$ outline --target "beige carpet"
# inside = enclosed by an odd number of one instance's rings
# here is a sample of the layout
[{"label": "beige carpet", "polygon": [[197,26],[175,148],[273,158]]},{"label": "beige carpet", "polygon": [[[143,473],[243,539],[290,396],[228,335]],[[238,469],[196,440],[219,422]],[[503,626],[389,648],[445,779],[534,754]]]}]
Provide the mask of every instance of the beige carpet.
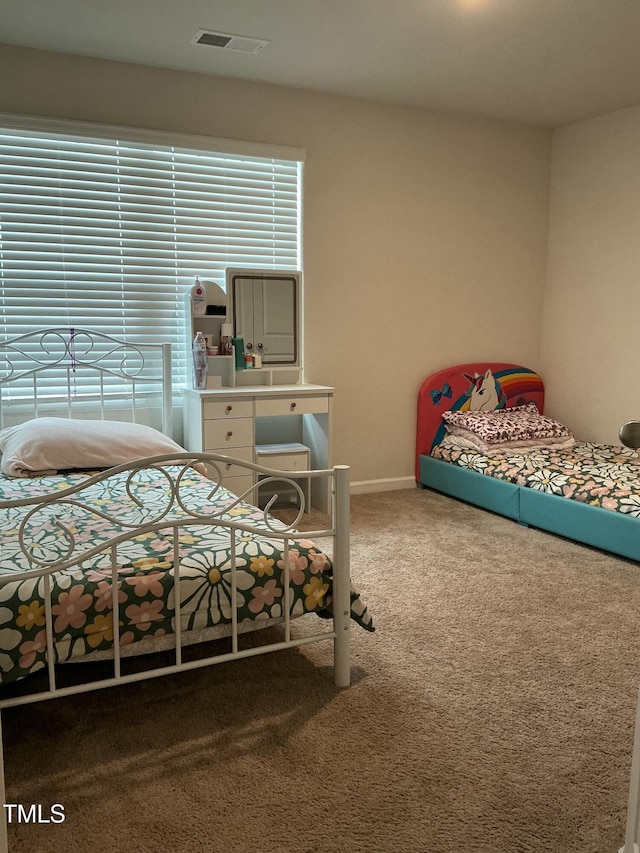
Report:
[{"label": "beige carpet", "polygon": [[353,686],[342,691],[333,687],[328,644],[284,652],[163,679],[4,712],[8,802],[64,804],[65,824],[11,827],[11,853],[213,852],[220,853],[454,853],[615,853],[623,841],[635,702],[640,673],[640,567],[516,524],[432,493],[409,490],[352,498],[352,572],[377,621],[375,635],[353,627]]}]

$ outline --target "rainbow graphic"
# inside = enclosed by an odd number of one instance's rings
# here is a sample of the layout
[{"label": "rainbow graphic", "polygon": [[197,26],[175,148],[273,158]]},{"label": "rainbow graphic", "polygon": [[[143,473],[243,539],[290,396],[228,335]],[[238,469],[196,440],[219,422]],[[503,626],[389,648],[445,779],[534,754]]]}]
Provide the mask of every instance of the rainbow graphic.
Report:
[{"label": "rainbow graphic", "polygon": [[510,407],[526,402],[535,401],[541,413],[544,401],[544,385],[540,376],[532,370],[521,368],[516,370],[497,371],[494,376],[506,398],[506,405]]}]

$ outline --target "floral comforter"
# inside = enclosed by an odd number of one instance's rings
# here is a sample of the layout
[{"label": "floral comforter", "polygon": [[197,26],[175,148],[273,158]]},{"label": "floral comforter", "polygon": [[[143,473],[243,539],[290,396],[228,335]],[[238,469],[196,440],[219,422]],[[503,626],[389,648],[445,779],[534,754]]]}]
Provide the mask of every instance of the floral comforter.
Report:
[{"label": "floral comforter", "polygon": [[[236,603],[239,631],[249,624],[283,617],[284,596],[284,542],[269,536],[263,513],[221,487],[211,497],[212,483],[192,470],[183,479],[179,492],[187,508],[196,506],[199,512],[221,511],[220,518],[249,524],[265,530],[264,535],[235,530]],[[28,508],[16,506],[0,509],[0,582],[0,613],[0,685],[25,677],[46,665],[46,639],[43,579],[11,580],[11,574],[33,568],[19,547],[18,526]],[[173,543],[170,530],[140,534],[118,546],[118,606],[121,646],[148,638],[161,638],[175,632]],[[52,608],[56,661],[62,662],[112,648],[114,639],[112,578],[109,552],[88,557],[82,564],[53,574]],[[229,530],[213,524],[182,527],[180,539],[180,617],[182,630],[199,631],[232,623],[231,544]],[[134,505],[127,495],[122,474],[88,487],[79,498],[100,508],[101,516],[90,515],[75,506],[65,507],[60,518],[73,533],[78,546],[86,550],[121,530],[108,517],[139,524],[143,513],[156,511],[166,502],[169,482],[147,468],[134,475],[135,493],[146,497],[144,509]],[[301,538],[289,543],[290,612],[293,617],[312,611],[322,616],[331,615],[332,562],[312,541]],[[86,478],[86,474],[76,473],[28,480],[0,477],[0,500],[12,500],[63,490]],[[64,534],[50,520],[34,517],[29,538],[35,545],[34,555],[43,558],[64,546]],[[372,618],[357,592],[351,589],[351,616],[364,629],[373,630]],[[176,506],[167,517],[167,521],[184,515],[184,509]]]},{"label": "floral comforter", "polygon": [[485,453],[462,448],[435,446],[431,453],[434,457],[495,478],[512,482],[518,485],[554,494],[622,513],[640,517],[640,454],[636,451],[618,446],[578,442],[570,449],[539,449],[525,453],[514,450]]}]

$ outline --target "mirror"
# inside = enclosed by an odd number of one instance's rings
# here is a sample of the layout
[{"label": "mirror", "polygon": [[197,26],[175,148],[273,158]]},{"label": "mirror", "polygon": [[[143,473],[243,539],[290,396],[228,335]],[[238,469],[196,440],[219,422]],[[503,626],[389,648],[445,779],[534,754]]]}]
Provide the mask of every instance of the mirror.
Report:
[{"label": "mirror", "polygon": [[242,337],[247,352],[260,353],[265,366],[276,365],[301,366],[302,357],[301,334],[301,272],[289,271],[246,269],[226,269],[226,286],[229,311],[235,337]]},{"label": "mirror", "polygon": [[619,438],[622,444],[627,447],[634,450],[640,448],[640,421],[629,421],[622,425],[619,431]]}]

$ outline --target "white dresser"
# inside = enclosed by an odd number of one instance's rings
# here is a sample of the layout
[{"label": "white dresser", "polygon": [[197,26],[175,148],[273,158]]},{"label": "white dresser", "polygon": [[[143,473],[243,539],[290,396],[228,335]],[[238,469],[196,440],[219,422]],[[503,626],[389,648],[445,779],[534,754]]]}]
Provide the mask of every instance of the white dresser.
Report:
[{"label": "white dresser", "polygon": [[[319,385],[297,384],[295,385],[241,386],[207,390],[185,389],[184,394],[183,424],[184,446],[189,451],[219,453],[250,462],[256,462],[256,446],[275,444],[301,444],[310,449],[311,468],[328,468],[331,464],[331,414],[334,388]],[[252,474],[229,464],[222,473],[224,485],[236,493],[241,493],[255,482]],[[330,496],[319,480],[311,480],[311,505],[325,512],[329,512]]]}]

